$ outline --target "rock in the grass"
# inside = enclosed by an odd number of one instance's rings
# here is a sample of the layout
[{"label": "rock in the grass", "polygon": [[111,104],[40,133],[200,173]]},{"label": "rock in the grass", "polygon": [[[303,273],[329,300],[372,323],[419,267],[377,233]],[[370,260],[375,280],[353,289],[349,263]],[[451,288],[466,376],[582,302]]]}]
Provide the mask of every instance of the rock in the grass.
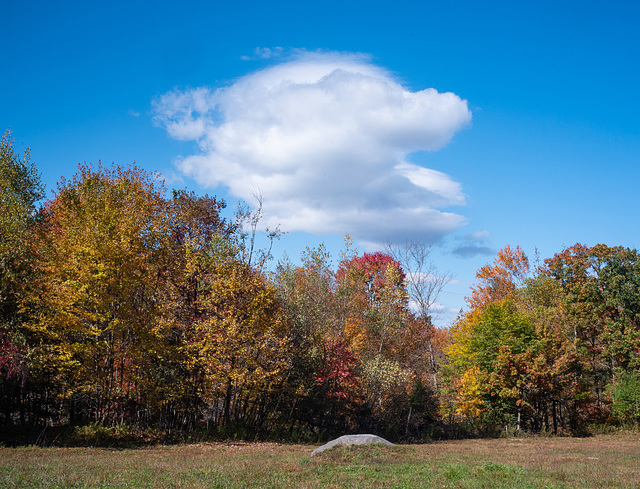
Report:
[{"label": "rock in the grass", "polygon": [[326,444],[315,449],[310,455],[313,456],[337,445],[354,445],[369,444],[382,444],[390,446],[394,446],[394,444],[378,436],[370,434],[357,434],[353,435],[345,435],[331,441]]}]

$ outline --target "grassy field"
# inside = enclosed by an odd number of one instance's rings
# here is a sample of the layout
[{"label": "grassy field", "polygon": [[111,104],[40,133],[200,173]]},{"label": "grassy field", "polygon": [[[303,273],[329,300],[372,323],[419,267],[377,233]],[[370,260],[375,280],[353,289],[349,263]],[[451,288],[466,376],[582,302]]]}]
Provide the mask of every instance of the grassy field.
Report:
[{"label": "grassy field", "polygon": [[640,488],[640,441],[637,435],[601,435],[585,438],[527,438],[441,442],[423,445],[339,447],[310,458],[313,446],[268,443],[202,444],[119,450],[96,448],[0,448],[0,488],[150,488],[321,487],[492,488]]}]

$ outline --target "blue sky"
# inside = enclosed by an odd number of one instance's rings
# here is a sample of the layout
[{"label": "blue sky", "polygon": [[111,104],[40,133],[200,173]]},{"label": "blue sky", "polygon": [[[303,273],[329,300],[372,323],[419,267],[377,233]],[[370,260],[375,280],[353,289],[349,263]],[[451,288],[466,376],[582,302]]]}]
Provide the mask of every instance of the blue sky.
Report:
[{"label": "blue sky", "polygon": [[633,1],[501,2],[454,1],[446,2],[196,2],[188,1],[163,5],[156,2],[4,2],[0,14],[4,21],[0,36],[3,53],[0,106],[0,129],[12,128],[18,150],[28,146],[50,192],[62,176],[73,176],[79,162],[132,163],[163,173],[172,185],[217,195],[232,203],[258,189],[265,196],[265,223],[280,223],[287,232],[276,249],[295,258],[304,247],[325,242],[337,259],[345,230],[367,251],[388,238],[400,243],[405,237],[438,241],[435,264],[456,277],[441,297],[440,325],[448,324],[463,304],[476,270],[505,245],[521,245],[528,254],[546,258],[575,243],[640,246],[636,215],[640,207],[640,122],[640,65],[640,7]]}]

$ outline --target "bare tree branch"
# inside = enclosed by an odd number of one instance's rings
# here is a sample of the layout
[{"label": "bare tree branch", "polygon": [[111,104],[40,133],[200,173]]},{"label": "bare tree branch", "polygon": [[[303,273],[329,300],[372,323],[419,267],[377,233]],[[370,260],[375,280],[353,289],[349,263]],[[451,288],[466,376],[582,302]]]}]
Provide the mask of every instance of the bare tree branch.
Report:
[{"label": "bare tree branch", "polygon": [[262,194],[259,190],[255,190],[251,193],[256,202],[255,211],[246,206],[239,204],[236,214],[236,224],[239,234],[243,261],[248,265],[251,265],[254,258],[254,253],[258,254],[258,262],[255,268],[262,270],[266,262],[272,257],[271,252],[274,240],[279,239],[283,233],[278,225],[275,229],[265,228],[266,235],[269,240],[269,247],[266,249],[255,250],[256,242],[256,237],[258,225],[263,216],[263,207],[264,199]]},{"label": "bare tree branch", "polygon": [[440,271],[430,258],[436,245],[413,241],[407,241],[401,248],[390,243],[386,245],[386,250],[395,260],[399,262],[406,275],[407,283],[407,289],[411,303],[415,309],[418,317],[428,323],[438,314],[434,307],[443,289],[452,279],[452,273]]},{"label": "bare tree branch", "polygon": [[431,258],[435,245],[412,241],[407,241],[403,247],[398,247],[387,243],[386,250],[400,265],[404,269],[410,302],[416,310],[417,317],[424,325],[428,333],[426,348],[434,388],[438,387],[438,356],[433,344],[434,330],[432,319],[435,313],[434,307],[442,290],[451,280],[453,275],[449,272],[442,273],[433,262]]}]

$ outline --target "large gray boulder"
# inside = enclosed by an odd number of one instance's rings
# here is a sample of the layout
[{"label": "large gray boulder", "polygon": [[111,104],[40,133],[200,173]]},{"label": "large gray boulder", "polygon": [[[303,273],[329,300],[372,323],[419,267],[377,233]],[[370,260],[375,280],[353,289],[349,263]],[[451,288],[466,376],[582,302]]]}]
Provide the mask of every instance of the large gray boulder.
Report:
[{"label": "large gray boulder", "polygon": [[357,434],[353,435],[345,435],[331,441],[326,444],[315,449],[310,455],[313,456],[337,445],[347,445],[378,444],[382,444],[390,446],[394,446],[394,444],[378,436],[370,434]]}]

